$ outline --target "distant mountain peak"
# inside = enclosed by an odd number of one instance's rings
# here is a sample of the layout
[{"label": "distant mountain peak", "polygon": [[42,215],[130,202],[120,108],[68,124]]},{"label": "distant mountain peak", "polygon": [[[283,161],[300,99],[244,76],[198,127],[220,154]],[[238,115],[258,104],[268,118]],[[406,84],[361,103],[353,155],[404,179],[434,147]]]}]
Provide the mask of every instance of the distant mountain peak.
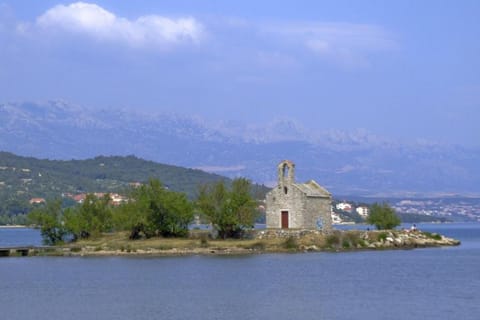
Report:
[{"label": "distant mountain peak", "polygon": [[213,124],[201,118],[173,114],[115,109],[94,110],[59,100],[43,102],[0,103],[0,149],[23,155],[54,159],[81,159],[103,155],[132,155],[164,163],[190,167],[202,167],[214,172],[223,172],[231,177],[245,176],[257,182],[275,181],[276,176],[275,167],[281,159],[294,159],[297,164],[297,172],[300,180],[315,179],[334,192],[345,194],[367,194],[409,192],[433,192],[480,193],[480,150],[454,146],[448,146],[423,140],[407,144],[377,136],[367,130],[343,131],[334,130],[315,132],[290,119],[279,118],[263,124],[243,123],[239,121],[223,121]]}]

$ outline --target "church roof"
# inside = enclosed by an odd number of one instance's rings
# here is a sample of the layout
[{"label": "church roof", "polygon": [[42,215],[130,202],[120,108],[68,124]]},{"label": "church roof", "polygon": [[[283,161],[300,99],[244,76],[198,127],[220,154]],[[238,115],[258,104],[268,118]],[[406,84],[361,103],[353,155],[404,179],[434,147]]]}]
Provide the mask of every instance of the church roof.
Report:
[{"label": "church roof", "polygon": [[328,191],[313,180],[311,180],[306,183],[301,184],[299,183],[295,183],[294,186],[295,186],[303,192],[308,197],[331,197],[331,195]]}]

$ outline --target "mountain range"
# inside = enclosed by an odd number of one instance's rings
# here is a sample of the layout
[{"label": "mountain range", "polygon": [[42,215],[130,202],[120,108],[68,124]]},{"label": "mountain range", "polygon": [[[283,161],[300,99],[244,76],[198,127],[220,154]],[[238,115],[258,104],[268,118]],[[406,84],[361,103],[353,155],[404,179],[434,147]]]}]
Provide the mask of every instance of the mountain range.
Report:
[{"label": "mountain range", "polygon": [[151,113],[120,109],[91,109],[59,101],[39,102],[0,103],[0,150],[6,151],[25,156],[62,160],[91,158],[101,155],[132,155],[157,162],[192,168],[196,168],[230,177],[244,176],[258,183],[273,185],[276,180],[276,166],[282,159],[290,159],[296,163],[296,176],[299,181],[314,179],[336,195],[379,196],[425,196],[466,195],[479,196],[480,190],[480,148],[424,142],[404,143],[374,136],[365,131],[343,132],[336,131],[313,134],[294,121],[287,119],[275,119],[262,126],[232,121],[211,124],[199,118],[169,114]]}]

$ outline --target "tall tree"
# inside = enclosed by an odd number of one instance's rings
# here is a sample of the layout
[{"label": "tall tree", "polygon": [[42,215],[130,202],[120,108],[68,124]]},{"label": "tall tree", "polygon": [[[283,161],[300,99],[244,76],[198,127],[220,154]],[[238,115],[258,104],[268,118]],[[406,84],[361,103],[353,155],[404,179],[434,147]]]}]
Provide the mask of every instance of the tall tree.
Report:
[{"label": "tall tree", "polygon": [[214,184],[200,186],[199,194],[196,202],[197,206],[208,218],[218,232],[220,237],[224,238],[231,237],[239,237],[247,227],[252,227],[256,217],[256,203],[251,194],[251,185],[250,181],[244,178],[238,178],[233,180],[230,190],[227,188],[223,180]]},{"label": "tall tree", "polygon": [[28,214],[28,218],[31,223],[40,227],[42,237],[45,244],[53,245],[61,243],[65,241],[65,239],[69,233],[65,225],[64,213],[61,204],[61,200],[55,200],[53,201],[47,201],[45,205],[34,210]]}]

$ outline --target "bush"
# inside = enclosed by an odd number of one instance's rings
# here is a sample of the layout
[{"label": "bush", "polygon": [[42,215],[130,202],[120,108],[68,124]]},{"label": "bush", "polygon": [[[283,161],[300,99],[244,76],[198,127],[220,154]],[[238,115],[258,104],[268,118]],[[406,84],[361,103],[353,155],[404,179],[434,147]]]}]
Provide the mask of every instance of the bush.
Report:
[{"label": "bush", "polygon": [[367,247],[367,242],[365,240],[361,239],[358,241],[358,244],[363,248]]},{"label": "bush", "polygon": [[360,240],[360,236],[358,232],[354,231],[348,231],[345,233],[345,237],[346,239],[352,247],[354,247],[358,244]]},{"label": "bush", "polygon": [[208,239],[208,235],[206,234],[201,234],[200,239],[200,246],[203,248],[205,248],[209,246]]},{"label": "bush", "polygon": [[283,243],[284,248],[291,250],[296,249],[298,248],[298,244],[296,239],[294,237],[290,236],[285,240],[284,245]]},{"label": "bush", "polygon": [[341,242],[341,233],[338,231],[336,231],[331,234],[328,235],[326,239],[326,243],[327,247],[333,248],[339,246]]},{"label": "bush", "polygon": [[441,235],[437,233],[423,232],[424,235],[429,238],[436,240],[441,240],[442,238],[442,236]]},{"label": "bush", "polygon": [[386,241],[386,239],[388,236],[388,234],[384,232],[382,232],[378,234],[378,240],[385,241]]}]

